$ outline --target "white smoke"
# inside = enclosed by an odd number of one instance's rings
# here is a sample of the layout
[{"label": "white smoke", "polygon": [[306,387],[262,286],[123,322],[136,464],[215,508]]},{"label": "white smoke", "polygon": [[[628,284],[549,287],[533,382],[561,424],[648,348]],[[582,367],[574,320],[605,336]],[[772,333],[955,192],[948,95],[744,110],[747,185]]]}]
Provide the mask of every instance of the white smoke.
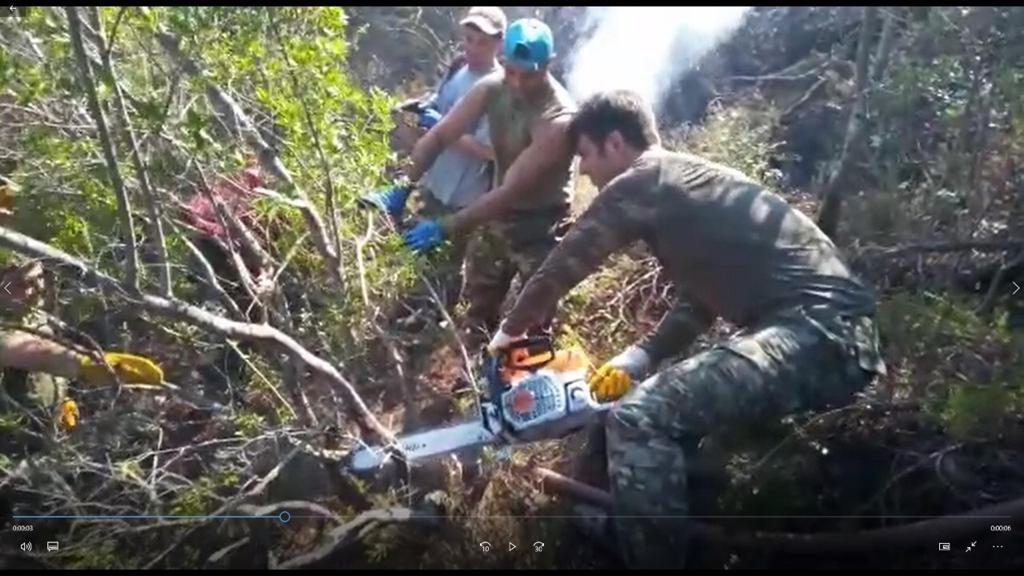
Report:
[{"label": "white smoke", "polygon": [[588,8],[584,30],[593,30],[592,34],[578,46],[567,62],[567,87],[577,102],[598,91],[613,89],[628,89],[639,92],[658,112],[673,81],[695,65],[701,57],[727,38],[738,28],[749,7],[594,7]]}]

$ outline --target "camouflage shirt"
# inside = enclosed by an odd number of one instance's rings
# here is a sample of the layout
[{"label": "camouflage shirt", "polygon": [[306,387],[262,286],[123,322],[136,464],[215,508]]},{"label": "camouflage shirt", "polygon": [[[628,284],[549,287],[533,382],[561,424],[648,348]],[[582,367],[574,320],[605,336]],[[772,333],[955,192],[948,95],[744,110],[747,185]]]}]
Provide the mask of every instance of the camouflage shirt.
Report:
[{"label": "camouflage shirt", "polygon": [[[610,254],[636,240],[644,240],[675,283],[679,297],[676,306],[666,314],[652,334],[640,343],[657,362],[684,349],[719,316],[739,326],[750,326],[779,312],[801,306],[827,309],[850,315],[873,315],[876,296],[843,263],[834,244],[807,216],[789,206],[785,200],[734,170],[688,154],[676,153],[657,148],[644,152],[629,169],[609,183],[524,288],[503,327],[507,333],[520,334],[540,320],[540,314],[600,266]],[[867,367],[881,364],[873,359],[861,364]]]}]

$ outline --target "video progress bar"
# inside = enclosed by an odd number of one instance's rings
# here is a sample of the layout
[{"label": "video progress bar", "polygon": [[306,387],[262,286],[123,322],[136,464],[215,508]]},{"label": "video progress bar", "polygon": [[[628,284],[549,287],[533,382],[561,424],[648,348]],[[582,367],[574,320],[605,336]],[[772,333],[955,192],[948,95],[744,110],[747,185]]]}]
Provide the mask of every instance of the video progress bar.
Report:
[{"label": "video progress bar", "polygon": [[277,515],[13,515],[12,518],[16,520],[183,520],[187,519],[202,520],[242,519],[251,520],[262,519],[277,520],[283,523],[289,522],[293,516],[289,511],[282,511]]},{"label": "video progress bar", "polygon": [[[15,520],[169,520],[184,519],[207,520],[230,519],[268,519],[288,523],[292,518],[325,519],[324,515],[294,515],[285,510],[276,515],[111,515],[13,515]],[[923,520],[945,518],[943,515],[620,515],[608,514],[603,516],[610,518],[625,518],[634,519],[651,518],[709,520],[718,519],[722,520],[737,519],[748,520],[855,519]],[[417,514],[418,519],[527,519],[534,520],[588,518],[589,516],[579,514],[561,515],[441,515]],[[1013,520],[1013,515],[973,515],[962,518],[966,520]],[[359,515],[352,515],[346,519],[354,518]]]}]

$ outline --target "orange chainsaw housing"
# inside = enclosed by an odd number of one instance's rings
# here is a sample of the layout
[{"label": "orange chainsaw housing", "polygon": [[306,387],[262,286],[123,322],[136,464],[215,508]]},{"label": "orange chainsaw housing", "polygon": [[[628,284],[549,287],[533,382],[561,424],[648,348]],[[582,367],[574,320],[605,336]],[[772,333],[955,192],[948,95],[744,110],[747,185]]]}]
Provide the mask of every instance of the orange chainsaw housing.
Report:
[{"label": "orange chainsaw housing", "polygon": [[509,385],[513,385],[518,380],[541,368],[545,368],[555,372],[569,372],[589,369],[592,365],[586,353],[578,345],[564,349],[555,351],[548,348],[540,350],[532,350],[528,348],[517,348],[509,350],[506,354],[506,361],[500,372],[502,381]]}]

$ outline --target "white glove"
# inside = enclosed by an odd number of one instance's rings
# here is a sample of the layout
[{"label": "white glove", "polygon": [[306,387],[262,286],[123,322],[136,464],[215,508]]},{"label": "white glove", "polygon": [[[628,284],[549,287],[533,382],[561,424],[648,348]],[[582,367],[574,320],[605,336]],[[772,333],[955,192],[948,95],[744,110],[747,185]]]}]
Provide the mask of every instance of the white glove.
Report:
[{"label": "white glove", "polygon": [[504,329],[499,329],[488,344],[487,349],[491,356],[496,356],[499,352],[508,348],[510,344],[526,337],[524,335],[512,336],[504,332]]},{"label": "white glove", "polygon": [[636,345],[632,345],[606,363],[608,365],[622,370],[628,373],[634,381],[642,380],[647,374],[651,367],[651,359],[648,353],[641,347]]}]

